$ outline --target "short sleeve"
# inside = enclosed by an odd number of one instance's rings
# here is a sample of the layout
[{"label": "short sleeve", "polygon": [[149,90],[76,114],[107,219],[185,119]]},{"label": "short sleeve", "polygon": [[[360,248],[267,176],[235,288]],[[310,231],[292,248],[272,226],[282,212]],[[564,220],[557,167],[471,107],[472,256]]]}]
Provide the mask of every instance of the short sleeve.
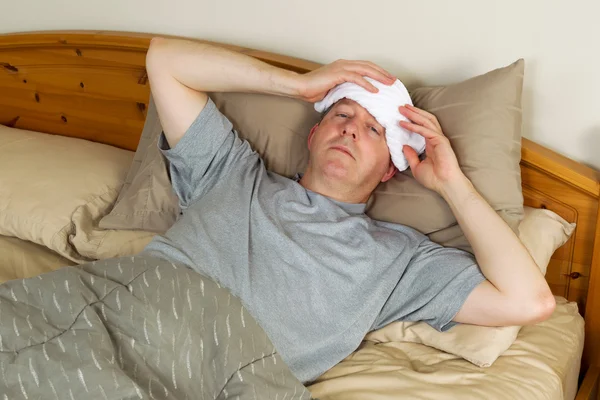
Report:
[{"label": "short sleeve", "polygon": [[483,275],[473,255],[465,251],[453,248],[446,248],[427,239],[421,243],[377,318],[372,329],[379,329],[395,321],[423,321],[439,331],[445,331],[457,324],[452,320],[459,311],[473,289],[486,279]]},{"label": "short sleeve", "polygon": [[252,149],[247,141],[240,139],[232,124],[218,109],[210,97],[207,103],[203,109],[174,148],[170,148],[163,133],[161,133],[158,143],[158,147],[166,159],[173,188],[179,199],[181,210],[185,209],[192,203],[198,200],[233,168],[244,159],[251,155],[258,156]]}]

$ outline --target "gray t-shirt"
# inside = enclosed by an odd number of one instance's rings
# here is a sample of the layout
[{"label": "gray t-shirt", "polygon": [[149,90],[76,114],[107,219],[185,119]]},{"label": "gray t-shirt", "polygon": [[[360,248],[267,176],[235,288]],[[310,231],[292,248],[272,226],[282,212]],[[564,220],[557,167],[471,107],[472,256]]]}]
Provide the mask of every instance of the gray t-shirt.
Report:
[{"label": "gray t-shirt", "polygon": [[172,185],[180,200],[183,215],[165,235],[156,237],[144,251],[185,265],[212,278],[238,296],[264,329],[284,360],[299,380],[308,383],[342,360],[358,347],[366,333],[398,320],[425,321],[437,330],[445,330],[453,326],[452,320],[470,293],[484,279],[472,254],[435,244],[422,234],[406,226],[376,221],[365,215],[365,205],[339,202],[306,189],[297,182],[266,170],[263,162],[247,141],[241,140],[228,120],[210,100],[176,146],[170,150],[163,135],[158,145],[169,162]]}]

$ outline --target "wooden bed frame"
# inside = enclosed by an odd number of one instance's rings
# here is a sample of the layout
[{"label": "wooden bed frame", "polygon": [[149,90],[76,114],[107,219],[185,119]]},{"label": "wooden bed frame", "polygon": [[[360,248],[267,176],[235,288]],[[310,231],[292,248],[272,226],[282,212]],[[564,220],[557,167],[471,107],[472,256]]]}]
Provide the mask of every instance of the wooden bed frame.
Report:
[{"label": "wooden bed frame", "polygon": [[[152,35],[113,32],[66,31],[62,32],[40,32],[0,35],[0,124],[26,129],[82,138],[131,150],[136,149],[143,126],[149,95],[149,88],[145,65],[145,56]],[[600,367],[600,173],[545,148],[527,139],[523,139],[521,169],[525,205],[552,210],[569,221],[577,223],[577,228],[571,239],[555,253],[548,268],[547,279],[554,293],[577,303],[585,321],[586,338],[582,364],[580,385],[577,400],[597,398]],[[318,68],[320,64],[291,57],[225,44],[213,43],[254,57],[274,65],[303,73]]]}]

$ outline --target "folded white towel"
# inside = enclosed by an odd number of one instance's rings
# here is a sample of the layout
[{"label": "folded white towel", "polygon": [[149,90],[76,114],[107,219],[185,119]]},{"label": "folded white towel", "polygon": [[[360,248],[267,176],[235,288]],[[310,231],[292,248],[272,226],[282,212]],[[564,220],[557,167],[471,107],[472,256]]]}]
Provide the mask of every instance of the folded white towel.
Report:
[{"label": "folded white towel", "polygon": [[367,110],[386,130],[386,138],[393,163],[400,172],[407,169],[409,165],[402,151],[403,145],[409,145],[420,155],[425,149],[425,141],[423,137],[401,127],[398,121],[407,120],[399,111],[397,107],[407,104],[412,105],[412,101],[408,92],[404,85],[398,80],[391,86],[386,85],[368,77],[364,78],[379,89],[378,93],[373,93],[354,83],[346,82],[331,89],[321,101],[315,103],[314,107],[317,112],[323,112],[333,104],[344,97],[355,101]]}]

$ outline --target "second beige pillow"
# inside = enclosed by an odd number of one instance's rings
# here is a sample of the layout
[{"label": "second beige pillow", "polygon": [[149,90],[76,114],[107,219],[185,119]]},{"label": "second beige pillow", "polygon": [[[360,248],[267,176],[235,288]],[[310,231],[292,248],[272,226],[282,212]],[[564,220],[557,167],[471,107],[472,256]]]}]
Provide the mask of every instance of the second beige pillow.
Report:
[{"label": "second beige pillow", "polygon": [[[521,95],[524,67],[523,59],[510,65],[460,83],[443,87],[415,89],[411,94],[415,105],[435,114],[452,144],[464,172],[490,204],[515,231],[522,217],[523,211],[519,162],[521,133]],[[262,157],[268,169],[288,177],[305,170],[309,155],[306,142],[309,130],[320,119],[312,104],[288,98],[259,94],[237,93],[211,93],[211,97],[221,112],[230,119],[241,138],[246,139]],[[134,161],[116,205],[109,215],[101,220],[100,227],[108,229],[139,229],[162,233],[168,229],[178,216],[177,201],[171,188],[164,160],[155,143],[162,129],[151,100],[146,123]],[[375,219],[403,224],[421,231],[438,243],[472,251],[448,206],[441,197],[421,186],[407,171],[378,187],[368,203],[367,214]]]},{"label": "second beige pillow", "polygon": [[162,129],[153,99],[150,97],[143,131],[134,158],[116,202],[110,213],[99,221],[99,227],[103,229],[140,230],[163,233],[174,223],[179,213],[178,200],[172,189],[165,162],[157,147],[157,141]]}]

